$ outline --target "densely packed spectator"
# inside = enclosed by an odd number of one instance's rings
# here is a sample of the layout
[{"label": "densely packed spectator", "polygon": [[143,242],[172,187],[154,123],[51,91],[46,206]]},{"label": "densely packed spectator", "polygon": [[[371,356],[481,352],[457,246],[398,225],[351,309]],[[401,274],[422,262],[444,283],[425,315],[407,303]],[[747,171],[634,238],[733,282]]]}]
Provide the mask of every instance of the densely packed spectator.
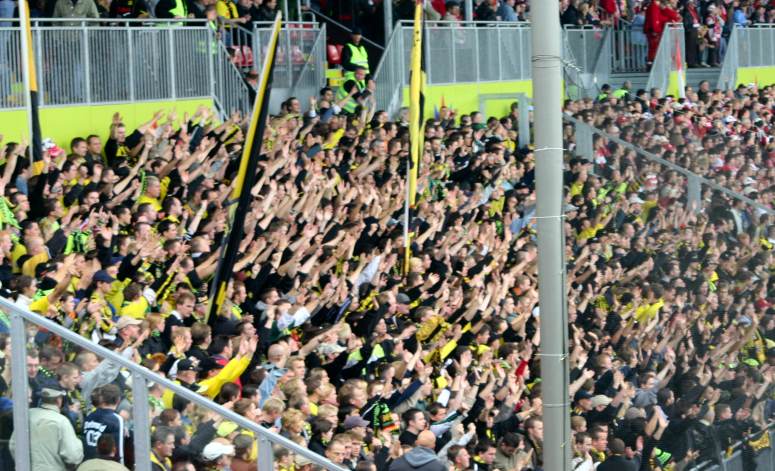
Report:
[{"label": "densely packed spectator", "polygon": [[[542,469],[543,434],[539,347],[541,314],[538,304],[535,233],[534,152],[517,147],[518,109],[501,118],[458,114],[445,107],[426,124],[409,274],[402,276],[404,180],[408,145],[406,109],[393,121],[374,108],[371,82],[342,98],[325,88],[304,114],[300,101],[290,98],[268,122],[245,233],[222,311],[206,318],[210,285],[228,220],[226,203],[238,165],[246,121],[237,114],[222,123],[205,107],[188,117],[161,111],[132,131],[115,115],[105,145],[98,136],[76,137],[69,143],[46,143],[42,161],[29,162],[24,143],[7,143],[3,148],[0,250],[2,295],[342,465],[353,470],[482,469],[517,471]],[[721,457],[723,449],[768,426],[773,416],[775,309],[770,271],[775,238],[770,217],[721,195],[706,193],[701,212],[686,206],[686,186],[675,172],[663,169],[604,139],[596,139],[594,162],[569,156],[565,178],[570,382],[575,469],[664,470]],[[727,93],[701,89],[681,101],[629,92],[566,105],[566,112],[771,206],[771,172],[774,89],[754,86]],[[30,325],[27,365],[32,420],[54,420],[63,433],[32,443],[33,466],[96,468],[131,463],[131,387],[120,367]],[[253,434],[153,384],[151,391],[153,469],[250,469],[257,453]],[[10,394],[10,341],[1,333],[0,441],[10,438],[10,404],[19,400]],[[310,462],[277,449],[276,469],[317,469]],[[572,129],[566,128],[566,149],[575,147]],[[12,463],[4,448],[0,469]],[[8,319],[1,315],[0,332],[8,332]]]}]

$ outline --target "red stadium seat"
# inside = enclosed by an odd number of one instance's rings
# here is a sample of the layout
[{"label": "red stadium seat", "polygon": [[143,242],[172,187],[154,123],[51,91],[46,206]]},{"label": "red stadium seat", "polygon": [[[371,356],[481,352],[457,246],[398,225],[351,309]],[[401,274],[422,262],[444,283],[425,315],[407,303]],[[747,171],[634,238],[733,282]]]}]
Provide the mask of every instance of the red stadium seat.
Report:
[{"label": "red stadium seat", "polygon": [[327,47],[327,57],[329,65],[337,65],[341,63],[341,45],[328,44]]}]

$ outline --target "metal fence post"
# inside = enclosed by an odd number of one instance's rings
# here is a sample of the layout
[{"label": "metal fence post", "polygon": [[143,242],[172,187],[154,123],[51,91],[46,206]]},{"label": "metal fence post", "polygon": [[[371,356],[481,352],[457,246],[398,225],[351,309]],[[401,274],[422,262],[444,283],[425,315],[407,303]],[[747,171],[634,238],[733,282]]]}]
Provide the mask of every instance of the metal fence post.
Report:
[{"label": "metal fence post", "polygon": [[291,89],[294,83],[293,74],[293,62],[291,46],[290,30],[287,24],[284,24],[284,28],[280,33],[285,35],[286,53],[287,58],[286,63],[286,68],[288,80],[288,88]]},{"label": "metal fence post", "polygon": [[[28,412],[29,400],[29,386],[26,368],[12,368],[13,417],[14,424],[15,460],[16,471],[31,471],[29,416]],[[19,359],[20,364],[26,365],[27,350],[26,345],[26,332],[24,320],[18,313],[11,312],[11,337],[12,357]]]},{"label": "metal fence post", "polygon": [[392,0],[384,0],[383,3],[384,27],[384,43],[386,47],[391,36],[393,29],[393,20],[392,11],[393,7]]},{"label": "metal fence post", "polygon": [[35,47],[36,59],[36,75],[38,79],[38,98],[40,106],[45,105],[46,90],[44,76],[44,66],[42,56],[41,31],[37,26],[34,31],[36,39],[33,42]]},{"label": "metal fence post", "polygon": [[133,413],[135,465],[135,470],[150,471],[150,455],[151,451],[150,440],[150,428],[148,398],[148,386],[144,377],[134,372],[132,376],[133,408]]},{"label": "metal fence post", "polygon": [[87,25],[83,24],[81,26],[83,34],[82,36],[83,44],[84,76],[85,74],[84,81],[86,90],[85,95],[85,102],[90,105],[91,101],[91,76],[90,53],[88,33],[89,31]]},{"label": "metal fence post", "polygon": [[688,208],[692,209],[696,212],[700,212],[702,208],[702,190],[701,183],[695,176],[691,176],[687,178],[687,200]]},{"label": "metal fence post", "polygon": [[172,27],[167,29],[168,33],[169,49],[170,75],[170,84],[171,86],[170,91],[171,97],[173,100],[177,98],[176,89],[176,74],[175,59],[174,40],[173,31],[176,30]]},{"label": "metal fence post", "polygon": [[258,439],[258,454],[257,459],[258,471],[264,471],[273,469],[273,451],[272,444],[266,438],[260,437]]},{"label": "metal fence post", "polygon": [[[475,54],[475,59],[476,63],[474,65],[476,72],[476,81],[479,82],[480,78],[481,58],[481,54]],[[474,51],[480,51],[479,46],[479,37],[478,32],[476,26],[470,28],[474,33],[475,42]]]},{"label": "metal fence post", "polygon": [[593,135],[591,126],[585,123],[577,123],[575,127],[576,141],[576,154],[590,161],[593,161]]},{"label": "metal fence post", "polygon": [[214,33],[209,27],[206,31],[207,33],[207,47],[206,51],[208,64],[209,88],[211,97],[215,100],[216,96],[215,85],[214,58],[215,46],[213,41]]},{"label": "metal fence post", "polygon": [[518,111],[519,113],[518,134],[519,148],[526,148],[530,143],[530,131],[529,112],[530,100],[526,94],[518,94]]},{"label": "metal fence post", "polygon": [[127,23],[127,25],[125,25],[127,36],[128,51],[129,63],[129,86],[130,100],[133,101],[135,100],[135,60],[134,56],[133,39],[132,31]]},{"label": "metal fence post", "polygon": [[498,70],[498,80],[504,80],[503,74],[502,57],[501,49],[500,44],[501,46],[501,28],[497,26],[496,31],[496,46],[497,50]]}]

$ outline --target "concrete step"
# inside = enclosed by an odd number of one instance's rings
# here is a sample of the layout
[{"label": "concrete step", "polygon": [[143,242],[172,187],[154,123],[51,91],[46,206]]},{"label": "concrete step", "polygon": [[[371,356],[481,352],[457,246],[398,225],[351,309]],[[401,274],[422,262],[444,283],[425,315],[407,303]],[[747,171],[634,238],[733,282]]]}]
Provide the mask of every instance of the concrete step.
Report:
[{"label": "concrete step", "polygon": [[632,84],[632,91],[636,92],[640,89],[645,89],[648,81],[649,73],[623,73],[621,74],[612,74],[610,80],[610,84],[614,90],[618,88],[626,81],[629,80]]},{"label": "concrete step", "polygon": [[696,89],[701,81],[707,80],[710,84],[711,88],[715,88],[718,81],[721,69],[719,68],[692,68],[686,70],[686,77],[687,85]]}]

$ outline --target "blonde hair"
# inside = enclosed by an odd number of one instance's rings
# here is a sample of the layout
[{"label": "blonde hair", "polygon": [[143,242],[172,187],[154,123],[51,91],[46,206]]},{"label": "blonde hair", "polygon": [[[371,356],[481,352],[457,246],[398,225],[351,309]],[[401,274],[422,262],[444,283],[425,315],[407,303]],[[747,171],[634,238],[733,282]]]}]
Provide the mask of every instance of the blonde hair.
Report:
[{"label": "blonde hair", "polygon": [[323,404],[318,407],[318,417],[328,417],[332,416],[337,417],[338,415],[338,407],[328,404]]},{"label": "blonde hair", "polygon": [[283,401],[279,399],[274,397],[269,397],[265,402],[262,408],[262,411],[269,414],[282,413],[285,409],[285,405]]},{"label": "blonde hair", "polygon": [[306,418],[305,414],[297,409],[288,409],[282,414],[281,421],[283,429],[287,429],[294,425],[298,426],[294,428],[302,428]]}]

